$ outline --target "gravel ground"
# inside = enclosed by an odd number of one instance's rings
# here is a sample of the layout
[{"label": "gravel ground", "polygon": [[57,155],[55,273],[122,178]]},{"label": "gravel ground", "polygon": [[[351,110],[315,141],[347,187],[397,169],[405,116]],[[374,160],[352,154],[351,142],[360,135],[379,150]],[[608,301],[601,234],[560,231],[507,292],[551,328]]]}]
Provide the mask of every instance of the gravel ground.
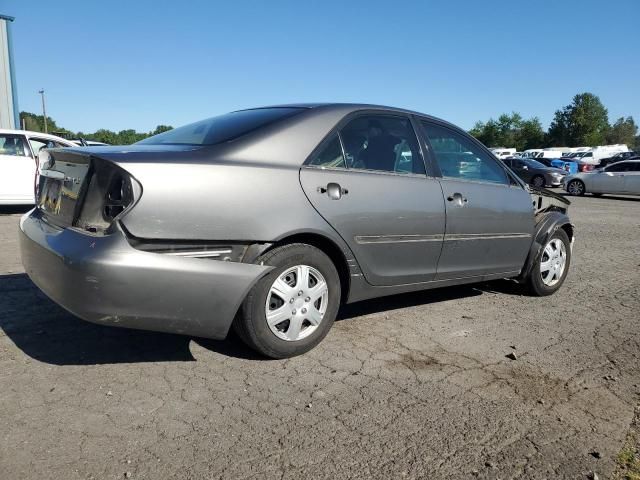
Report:
[{"label": "gravel ground", "polygon": [[[322,345],[304,356],[284,361],[262,361],[233,337],[222,342],[96,326],[76,319],[43,296],[22,272],[16,240],[19,211],[5,209],[0,224],[0,479],[232,478],[325,479],[348,478],[589,478],[592,472],[609,479],[616,470],[616,460],[629,434],[640,392],[640,198],[575,198],[571,213],[577,234],[572,268],[565,286],[551,298],[522,297],[516,285],[506,281],[403,295],[348,306]],[[515,352],[516,360],[505,358]]]}]

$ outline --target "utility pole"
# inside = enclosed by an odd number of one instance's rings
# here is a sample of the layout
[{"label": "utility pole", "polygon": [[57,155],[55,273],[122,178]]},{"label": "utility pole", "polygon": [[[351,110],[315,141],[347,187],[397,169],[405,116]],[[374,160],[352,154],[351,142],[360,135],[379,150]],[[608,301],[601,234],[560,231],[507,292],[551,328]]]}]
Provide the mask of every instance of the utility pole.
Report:
[{"label": "utility pole", "polygon": [[45,93],[44,89],[42,89],[37,92],[41,94],[42,100],[42,108],[44,120],[44,133],[48,133],[47,120],[46,110],[45,99]]}]

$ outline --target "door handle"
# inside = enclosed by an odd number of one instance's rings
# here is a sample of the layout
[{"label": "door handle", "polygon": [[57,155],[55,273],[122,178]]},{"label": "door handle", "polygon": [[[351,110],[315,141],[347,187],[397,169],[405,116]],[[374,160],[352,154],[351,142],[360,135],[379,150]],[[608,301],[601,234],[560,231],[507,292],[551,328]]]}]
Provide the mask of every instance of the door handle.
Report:
[{"label": "door handle", "polygon": [[347,189],[341,187],[338,183],[330,182],[325,187],[321,186],[317,189],[318,193],[325,194],[325,193],[333,200],[338,200],[344,195],[349,193]]},{"label": "door handle", "polygon": [[447,201],[452,202],[457,206],[463,206],[468,203],[468,199],[465,197],[460,193],[457,192],[452,194],[447,197]]}]

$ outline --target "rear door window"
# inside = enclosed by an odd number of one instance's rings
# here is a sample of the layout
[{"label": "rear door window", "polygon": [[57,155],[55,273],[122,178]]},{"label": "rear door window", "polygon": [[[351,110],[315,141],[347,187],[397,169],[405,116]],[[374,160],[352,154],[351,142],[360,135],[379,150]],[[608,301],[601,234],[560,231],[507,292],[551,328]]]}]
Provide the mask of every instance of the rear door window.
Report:
[{"label": "rear door window", "polygon": [[627,163],[624,163],[620,162],[622,163],[617,163],[610,166],[605,169],[607,170],[605,171],[614,173],[615,172],[620,172],[629,171],[627,170],[628,166]]},{"label": "rear door window", "polygon": [[357,117],[341,129],[340,133],[345,151],[347,167],[351,169],[378,171],[405,174],[426,174],[424,163],[421,154],[417,138],[409,118],[404,116],[382,115],[371,114]]},{"label": "rear door window", "polygon": [[24,136],[11,134],[0,134],[0,155],[15,156],[30,157],[31,155]]},{"label": "rear door window", "polygon": [[631,162],[630,161],[629,166],[627,171],[634,172],[640,172],[640,162]]}]

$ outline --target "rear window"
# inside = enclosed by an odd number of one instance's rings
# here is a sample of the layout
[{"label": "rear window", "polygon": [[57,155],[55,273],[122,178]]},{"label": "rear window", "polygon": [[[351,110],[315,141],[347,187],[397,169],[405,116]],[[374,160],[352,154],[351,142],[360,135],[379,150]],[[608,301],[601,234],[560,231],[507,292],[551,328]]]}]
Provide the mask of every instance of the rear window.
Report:
[{"label": "rear window", "polygon": [[232,140],[252,131],[302,112],[303,108],[278,107],[274,108],[268,108],[238,111],[207,119],[184,126],[141,140],[136,144],[149,144],[154,145],[171,144],[194,145],[212,145]]}]

